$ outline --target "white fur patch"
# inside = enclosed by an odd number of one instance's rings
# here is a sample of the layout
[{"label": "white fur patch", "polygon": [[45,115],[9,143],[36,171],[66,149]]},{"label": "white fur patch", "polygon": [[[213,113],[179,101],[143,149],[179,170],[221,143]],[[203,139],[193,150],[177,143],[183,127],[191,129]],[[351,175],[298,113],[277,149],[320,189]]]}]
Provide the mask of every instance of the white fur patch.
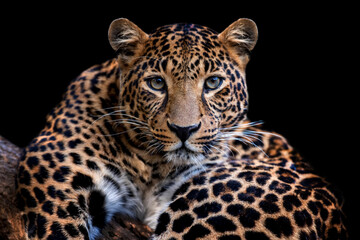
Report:
[{"label": "white fur patch", "polygon": [[[120,186],[119,190],[114,184],[109,181],[101,174],[94,178],[94,186],[92,190],[98,191],[102,193],[104,197],[104,208],[106,212],[106,217],[105,221],[108,222],[111,220],[115,213],[118,213],[130,216],[131,217],[138,217],[139,215],[143,215],[143,205],[139,195],[136,190],[136,188],[133,183],[131,183],[126,174],[121,174],[120,176],[116,176],[109,174],[108,175]],[[98,228],[92,225],[91,215],[88,221],[89,229],[89,235],[90,239],[94,239],[99,236],[100,232]],[[134,192],[134,197],[129,197],[128,192]],[[127,200],[124,203],[124,197]]]}]

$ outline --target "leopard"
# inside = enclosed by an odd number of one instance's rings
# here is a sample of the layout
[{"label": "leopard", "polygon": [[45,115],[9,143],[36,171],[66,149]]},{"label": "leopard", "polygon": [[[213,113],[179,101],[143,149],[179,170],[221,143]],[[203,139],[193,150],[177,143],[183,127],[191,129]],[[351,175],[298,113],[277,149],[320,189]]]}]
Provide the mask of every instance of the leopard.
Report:
[{"label": "leopard", "polygon": [[108,38],[116,57],[88,68],[71,82],[58,105],[47,115],[45,127],[27,146],[20,161],[16,180],[18,205],[24,222],[27,239],[103,239],[105,229],[115,216],[120,215],[139,220],[152,230],[151,239],[218,239],[223,240],[240,239],[346,239],[347,235],[341,197],[325,179],[315,173],[310,164],[301,157],[282,135],[265,129],[262,122],[248,120],[248,94],[245,75],[245,70],[258,38],[258,30],[254,21],[243,17],[231,24],[220,33],[204,26],[186,23],[165,25],[148,34],[128,19],[118,18],[111,23],[108,32]]}]

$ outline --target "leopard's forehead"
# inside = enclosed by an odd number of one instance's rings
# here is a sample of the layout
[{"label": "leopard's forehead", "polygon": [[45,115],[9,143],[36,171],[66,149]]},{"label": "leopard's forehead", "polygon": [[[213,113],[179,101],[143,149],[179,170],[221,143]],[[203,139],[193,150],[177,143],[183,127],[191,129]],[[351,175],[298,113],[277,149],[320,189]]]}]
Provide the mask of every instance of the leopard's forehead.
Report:
[{"label": "leopard's forehead", "polygon": [[180,23],[176,24],[172,24],[159,27],[152,33],[151,32],[151,37],[161,37],[165,35],[174,36],[178,36],[182,37],[188,35],[197,35],[205,37],[216,36],[218,35],[218,33],[210,28],[208,27],[190,23]]},{"label": "leopard's forehead", "polygon": [[196,53],[207,52],[207,54],[201,54],[208,58],[211,51],[220,46],[218,38],[218,33],[215,31],[207,27],[193,24],[180,23],[182,24],[177,24],[167,25],[157,28],[153,33],[149,34],[149,39],[146,50],[146,53],[164,57],[170,55],[184,55],[188,53]]}]

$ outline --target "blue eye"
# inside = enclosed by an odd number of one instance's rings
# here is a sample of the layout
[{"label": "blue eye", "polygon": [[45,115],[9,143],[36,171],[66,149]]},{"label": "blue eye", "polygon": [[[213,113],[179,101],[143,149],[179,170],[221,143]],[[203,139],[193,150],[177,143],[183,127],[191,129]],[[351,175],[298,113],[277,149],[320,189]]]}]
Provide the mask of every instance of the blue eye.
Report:
[{"label": "blue eye", "polygon": [[154,77],[147,79],[147,82],[150,87],[155,90],[158,90],[159,91],[164,89],[165,87],[165,80],[163,78],[159,77]]},{"label": "blue eye", "polygon": [[215,76],[214,76],[207,78],[205,81],[205,86],[204,84],[205,89],[210,90],[214,90],[218,88],[222,83],[223,82],[223,78]]}]

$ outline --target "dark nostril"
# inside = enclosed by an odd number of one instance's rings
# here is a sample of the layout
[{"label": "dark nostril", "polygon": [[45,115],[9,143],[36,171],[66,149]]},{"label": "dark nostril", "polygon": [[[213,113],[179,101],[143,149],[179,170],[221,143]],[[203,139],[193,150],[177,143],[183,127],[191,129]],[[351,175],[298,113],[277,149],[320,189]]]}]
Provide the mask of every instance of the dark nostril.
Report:
[{"label": "dark nostril", "polygon": [[181,127],[177,125],[173,124],[169,124],[169,121],[167,124],[170,130],[174,132],[179,138],[182,142],[184,142],[190,137],[192,133],[196,132],[200,127],[201,126],[201,122],[198,124],[193,125],[184,127]]}]

